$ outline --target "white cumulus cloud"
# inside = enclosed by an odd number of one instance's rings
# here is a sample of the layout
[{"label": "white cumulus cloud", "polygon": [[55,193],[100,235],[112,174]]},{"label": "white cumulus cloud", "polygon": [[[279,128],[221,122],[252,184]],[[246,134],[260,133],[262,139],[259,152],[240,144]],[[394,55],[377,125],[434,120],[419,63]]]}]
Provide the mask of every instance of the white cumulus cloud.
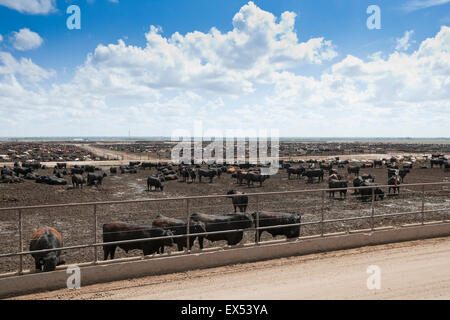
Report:
[{"label": "white cumulus cloud", "polygon": [[0,5],[5,6],[11,9],[18,11],[22,13],[33,14],[48,14],[52,12],[56,11],[56,0],[0,0]]},{"label": "white cumulus cloud", "polygon": [[395,50],[400,51],[407,51],[411,45],[411,43],[415,43],[415,41],[411,39],[414,33],[413,29],[409,31],[405,31],[405,33],[403,37],[399,38],[396,39],[397,44],[396,45]]},{"label": "white cumulus cloud", "polygon": [[14,48],[21,51],[31,50],[40,47],[43,42],[43,40],[38,33],[34,32],[27,28],[22,28],[24,29],[21,29],[17,32],[13,32],[12,39],[11,38]]},{"label": "white cumulus cloud", "polygon": [[99,45],[80,70],[78,76],[90,82],[92,78],[99,80],[98,84],[102,86],[109,85],[117,88],[131,86],[153,88],[171,88],[202,89],[214,92],[237,94],[253,92],[255,83],[264,81],[270,73],[281,69],[308,64],[317,64],[333,59],[337,54],[331,42],[321,38],[314,38],[300,43],[294,30],[295,14],[290,12],[283,13],[278,23],[274,15],[259,8],[252,2],[248,2],[233,18],[233,30],[223,33],[213,27],[208,33],[195,31],[183,35],[176,33],[167,38],[162,36],[160,28],[152,26],[145,35],[147,42],[145,48],[128,45],[121,39],[117,44]]},{"label": "white cumulus cloud", "polygon": [[[375,52],[365,59],[350,54],[338,60],[336,50],[330,41],[322,38],[300,40],[301,36],[295,29],[295,14],[287,11],[278,18],[250,2],[241,8],[232,20],[233,28],[226,33],[212,27],[208,33],[194,31],[183,35],[178,33],[165,37],[160,28],[153,27],[145,34],[146,43],[143,47],[130,45],[121,40],[113,44],[99,45],[76,70],[74,77],[70,81],[43,86],[55,73],[36,65],[29,59],[16,59],[9,53],[0,53],[0,119],[6,119],[4,126],[0,126],[0,135],[127,135],[129,127],[135,135],[170,135],[174,129],[190,128],[195,120],[203,120],[204,127],[217,129],[248,128],[279,128],[281,136],[447,136],[450,123],[450,27],[443,26],[439,32],[420,43],[416,51]],[[328,69],[316,76],[307,76],[301,70],[304,65],[317,65],[336,58]]]}]

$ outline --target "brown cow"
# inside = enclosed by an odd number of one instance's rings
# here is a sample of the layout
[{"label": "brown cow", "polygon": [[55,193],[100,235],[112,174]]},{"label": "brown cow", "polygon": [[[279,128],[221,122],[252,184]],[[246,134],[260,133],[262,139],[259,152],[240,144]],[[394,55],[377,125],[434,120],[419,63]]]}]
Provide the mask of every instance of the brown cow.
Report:
[{"label": "brown cow", "polygon": [[[31,238],[30,245],[30,251],[35,251],[40,250],[60,248],[63,246],[63,240],[61,235],[58,231],[53,228],[45,226],[40,228],[34,232]],[[44,272],[51,271],[55,270],[56,266],[65,263],[64,261],[60,260],[60,256],[61,250],[44,253],[37,253],[32,255],[35,260],[35,265],[37,270],[42,270],[42,267]]]}]

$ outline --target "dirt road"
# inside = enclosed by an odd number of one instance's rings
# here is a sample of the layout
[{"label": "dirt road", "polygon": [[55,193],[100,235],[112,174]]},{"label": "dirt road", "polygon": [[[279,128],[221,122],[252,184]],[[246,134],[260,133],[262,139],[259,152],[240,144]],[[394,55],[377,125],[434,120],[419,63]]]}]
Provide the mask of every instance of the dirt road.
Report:
[{"label": "dirt road", "polygon": [[[18,297],[20,299],[251,299],[450,299],[450,238],[425,240],[386,245],[282,259],[167,275],[150,277],[83,287],[75,291],[64,290]],[[366,281],[371,275],[367,273],[367,268],[372,265],[380,266],[380,290],[368,290]]]}]

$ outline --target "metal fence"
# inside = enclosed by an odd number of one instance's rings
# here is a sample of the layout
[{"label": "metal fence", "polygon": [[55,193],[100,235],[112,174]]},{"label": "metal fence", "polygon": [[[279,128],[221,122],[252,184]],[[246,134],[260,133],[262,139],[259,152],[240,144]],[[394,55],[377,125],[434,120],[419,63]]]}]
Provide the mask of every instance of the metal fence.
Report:
[{"label": "metal fence", "polygon": [[[354,221],[364,221],[368,223],[370,231],[375,229],[375,219],[381,219],[413,215],[419,216],[416,222],[423,225],[426,219],[426,215],[432,213],[442,213],[440,221],[445,223],[447,215],[444,213],[450,211],[450,206],[446,204],[450,202],[450,182],[436,183],[406,184],[399,185],[400,190],[411,191],[410,188],[418,188],[417,195],[421,198],[419,207],[415,210],[390,213],[382,212],[376,213],[376,188],[387,189],[393,186],[385,185],[358,187],[351,187],[343,189],[320,189],[256,193],[245,193],[255,206],[256,218],[251,228],[190,234],[190,218],[192,211],[192,202],[197,200],[212,201],[216,199],[223,199],[242,195],[214,195],[168,198],[157,198],[137,200],[76,203],[31,206],[0,208],[0,214],[6,212],[17,212],[17,222],[18,238],[17,251],[0,254],[0,259],[18,257],[18,265],[16,275],[24,274],[24,256],[34,253],[42,253],[54,251],[63,251],[92,248],[94,257],[90,263],[95,264],[99,263],[98,258],[98,248],[105,245],[116,245],[157,240],[169,238],[186,238],[187,247],[184,253],[189,255],[192,251],[189,245],[189,237],[203,236],[236,232],[255,232],[272,229],[299,226],[297,227],[319,226],[316,236],[324,237],[330,235],[325,232],[325,225],[335,223],[344,223]],[[162,237],[106,242],[99,241],[98,226],[98,209],[108,206],[139,204],[162,203],[165,207],[170,203],[176,203],[184,207],[184,216],[187,222],[186,234]],[[68,208],[74,207],[91,211],[92,224],[90,228],[92,233],[92,242],[59,248],[35,251],[24,251],[24,240],[23,227],[27,211],[39,209]],[[285,197],[306,195],[312,193],[320,196],[313,200],[319,207],[320,219],[292,224],[277,225],[260,227],[259,213],[267,210],[266,206],[269,202],[262,201],[272,196],[281,196]],[[370,210],[363,209],[368,213],[363,215],[332,219],[325,217],[327,194],[331,191],[338,192],[342,190],[350,191],[363,190],[372,190],[366,202],[370,202]],[[425,198],[426,188],[432,188],[437,186],[439,192],[443,191],[444,197],[444,207],[425,209]],[[258,245],[263,241],[256,237],[252,245]]]}]

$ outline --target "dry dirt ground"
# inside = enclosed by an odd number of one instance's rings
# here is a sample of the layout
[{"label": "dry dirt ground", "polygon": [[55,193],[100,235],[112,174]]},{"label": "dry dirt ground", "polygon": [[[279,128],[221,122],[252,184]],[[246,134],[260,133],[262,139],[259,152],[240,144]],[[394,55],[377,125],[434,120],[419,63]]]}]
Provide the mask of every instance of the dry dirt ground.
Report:
[{"label": "dry dirt ground", "polygon": [[[327,182],[308,184],[304,178],[288,180],[286,172],[282,170],[276,175],[265,181],[262,187],[238,186],[231,175],[225,174],[219,179],[215,178],[212,184],[207,182],[188,184],[175,181],[166,182],[163,192],[147,192],[146,187],[146,180],[149,175],[155,174],[155,170],[141,170],[136,174],[125,174],[109,175],[109,167],[102,167],[108,174],[102,187],[85,187],[81,190],[72,188],[71,184],[64,186],[50,186],[29,181],[19,184],[0,184],[0,207],[10,207],[78,202],[163,198],[187,196],[222,195],[232,188],[249,193],[327,188]],[[326,197],[322,208],[321,194],[316,192],[293,195],[273,195],[259,198],[259,209],[301,213],[302,222],[319,221],[323,212],[325,219],[332,219],[371,215],[370,202],[363,202],[349,193],[346,200],[333,200]],[[52,226],[62,233],[65,246],[85,244],[94,242],[94,208],[90,206],[50,209],[35,209],[22,211],[24,221],[23,226],[24,249],[28,248],[29,239],[35,229],[44,225]],[[159,214],[175,217],[186,217],[186,205],[184,201],[174,200],[162,202],[107,205],[97,206],[98,221],[96,226],[98,233],[97,241],[101,241],[103,223],[119,220],[131,223],[150,223],[155,216]],[[416,211],[421,209],[421,194],[418,188],[409,187],[402,190],[400,196],[387,198],[375,203],[375,214]],[[19,251],[18,210],[0,212],[0,254]],[[450,195],[449,187],[427,187],[425,197],[425,209],[435,209],[448,208],[443,212],[427,214],[424,220],[434,220],[449,219]],[[233,211],[230,198],[190,201],[190,212],[201,212],[211,214],[219,214]],[[450,181],[450,173],[439,168],[429,169],[416,168],[405,178],[405,183],[437,182]],[[370,220],[356,220],[352,222],[333,222],[324,225],[324,232],[345,231],[349,229],[362,229],[370,227]],[[68,250],[62,253],[67,264],[93,261],[93,248],[88,249]],[[374,220],[375,226],[404,224],[421,219],[420,213],[406,216],[391,218],[378,218]],[[18,257],[12,258],[0,258],[0,273],[17,271]],[[370,173],[376,177],[376,182],[385,184],[387,180],[387,168],[362,169],[360,173]],[[320,233],[320,225],[310,225],[302,227],[301,234],[305,236]],[[126,254],[118,248],[118,257],[140,255],[139,251],[132,251]],[[254,232],[247,231],[244,238],[245,243],[254,241]],[[258,207],[255,198],[250,198],[249,211],[255,211]],[[32,257],[25,257],[24,268],[31,268],[33,264]],[[345,179],[352,180],[354,176],[348,176],[345,169],[339,169]],[[39,174],[51,174],[52,170],[38,170]],[[211,244],[207,240],[207,246],[221,246],[223,242]],[[104,258],[101,248],[98,252],[98,259]],[[263,239],[271,239],[270,234],[264,233]]]},{"label": "dry dirt ground", "polygon": [[[13,299],[188,299],[192,300],[209,299],[244,300],[263,299],[450,299],[450,237],[425,240],[385,245],[281,259],[200,270],[87,286],[77,290],[64,290],[21,296]],[[380,289],[369,290],[366,283],[371,274],[367,273],[368,266],[378,266],[380,271]]]}]

